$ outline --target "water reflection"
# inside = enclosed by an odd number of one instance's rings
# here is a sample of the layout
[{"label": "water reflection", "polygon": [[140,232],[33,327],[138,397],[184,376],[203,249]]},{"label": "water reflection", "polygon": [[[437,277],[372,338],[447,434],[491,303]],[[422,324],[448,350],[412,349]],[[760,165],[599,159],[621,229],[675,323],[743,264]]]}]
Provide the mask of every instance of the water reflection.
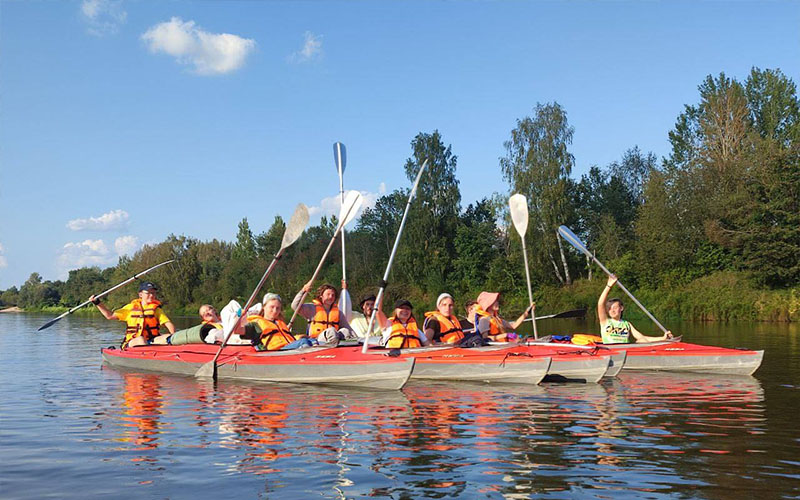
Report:
[{"label": "water reflection", "polygon": [[[158,436],[161,431],[160,421],[163,403],[160,379],[159,375],[126,373],[124,377],[121,398],[122,402],[121,427],[121,435],[117,440],[122,442],[135,444],[134,450],[144,450],[158,447]],[[146,456],[133,459],[135,461],[147,461]]]},{"label": "water reflection", "polygon": [[175,428],[182,428],[181,436],[192,436],[179,446],[203,448],[201,454],[224,453],[227,459],[217,463],[229,473],[265,478],[264,491],[292,495],[317,492],[330,497],[504,496],[508,497],[611,493],[620,489],[651,494],[674,494],[690,487],[731,490],[739,481],[726,470],[740,470],[744,457],[764,455],[765,447],[752,443],[767,429],[762,385],[753,377],[722,377],[659,373],[622,374],[618,379],[598,384],[550,384],[532,387],[450,383],[413,384],[400,391],[379,392],[347,391],[293,386],[230,383],[213,385],[187,378],[121,372],[119,440],[138,452],[134,461],[156,461],[158,446],[176,447]]}]

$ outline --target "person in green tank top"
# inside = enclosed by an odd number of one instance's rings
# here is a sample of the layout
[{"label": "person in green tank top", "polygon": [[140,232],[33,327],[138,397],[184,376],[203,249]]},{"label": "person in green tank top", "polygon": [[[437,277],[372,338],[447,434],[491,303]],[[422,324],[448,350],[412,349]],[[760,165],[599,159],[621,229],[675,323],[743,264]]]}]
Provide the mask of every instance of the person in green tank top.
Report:
[{"label": "person in green tank top", "polygon": [[630,342],[642,343],[659,341],[673,338],[672,333],[668,331],[662,336],[659,337],[647,336],[638,331],[630,322],[622,319],[622,314],[624,310],[624,306],[621,300],[617,298],[608,299],[608,295],[617,281],[617,276],[610,275],[607,284],[600,296],[598,300],[597,309],[601,330],[602,343],[632,343]]}]

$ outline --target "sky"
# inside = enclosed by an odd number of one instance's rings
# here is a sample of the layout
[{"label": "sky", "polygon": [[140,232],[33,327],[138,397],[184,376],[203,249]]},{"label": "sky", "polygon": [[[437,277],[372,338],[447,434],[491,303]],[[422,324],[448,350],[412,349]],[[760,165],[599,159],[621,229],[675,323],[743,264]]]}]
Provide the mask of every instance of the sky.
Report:
[{"label": "sky", "polygon": [[108,267],[145,244],[161,242],[170,234],[234,241],[238,222],[247,217],[254,234],[267,230],[277,214],[288,220],[298,202],[310,206],[313,225],[323,215],[336,213],[339,182],[331,146],[338,140],[348,148],[344,188],[361,190],[368,206],[382,194],[411,185],[402,169],[417,133],[439,131],[456,156],[463,206],[507,189],[498,164],[516,121],[530,115],[537,103],[559,102],[575,130],[570,152],[576,157],[573,178],[620,159],[634,145],[661,158],[669,154],[668,134],[685,105],[698,103],[697,87],[706,76],[723,72],[744,82],[752,67],[776,69],[800,83],[800,2],[694,1],[323,1],[131,1],[93,0],[57,2],[0,0],[0,290],[21,285],[33,271],[50,280],[66,279],[70,269],[93,265]]}]

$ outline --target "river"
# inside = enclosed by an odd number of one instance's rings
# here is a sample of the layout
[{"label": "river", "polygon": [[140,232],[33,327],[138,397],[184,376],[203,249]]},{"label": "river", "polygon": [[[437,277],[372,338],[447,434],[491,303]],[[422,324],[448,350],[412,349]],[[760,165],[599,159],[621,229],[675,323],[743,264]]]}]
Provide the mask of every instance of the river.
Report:
[{"label": "river", "polygon": [[[766,350],[763,364],[753,377],[633,372],[596,384],[547,384],[531,387],[454,383],[411,383],[401,391],[377,392],[273,384],[217,383],[185,377],[121,371],[102,366],[99,348],[120,343],[122,324],[95,318],[67,317],[41,333],[35,330],[50,317],[30,314],[0,314],[0,495],[3,499],[172,498],[422,498],[671,498],[800,497],[800,343],[797,324],[668,324],[688,342]],[[542,334],[557,329],[585,330],[591,326],[565,321],[539,324]]]}]

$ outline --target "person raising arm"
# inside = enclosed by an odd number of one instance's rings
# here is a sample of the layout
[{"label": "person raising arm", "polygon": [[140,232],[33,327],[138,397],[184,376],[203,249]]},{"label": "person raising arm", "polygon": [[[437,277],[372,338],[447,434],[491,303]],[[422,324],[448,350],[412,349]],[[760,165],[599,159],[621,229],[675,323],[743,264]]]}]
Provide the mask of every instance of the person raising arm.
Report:
[{"label": "person raising arm", "polygon": [[647,336],[638,331],[630,322],[622,319],[624,308],[622,301],[618,298],[607,299],[612,287],[617,283],[617,277],[611,274],[606,285],[598,300],[597,311],[601,329],[601,337],[603,343],[644,343],[672,339],[674,335],[669,331],[659,337]]}]

